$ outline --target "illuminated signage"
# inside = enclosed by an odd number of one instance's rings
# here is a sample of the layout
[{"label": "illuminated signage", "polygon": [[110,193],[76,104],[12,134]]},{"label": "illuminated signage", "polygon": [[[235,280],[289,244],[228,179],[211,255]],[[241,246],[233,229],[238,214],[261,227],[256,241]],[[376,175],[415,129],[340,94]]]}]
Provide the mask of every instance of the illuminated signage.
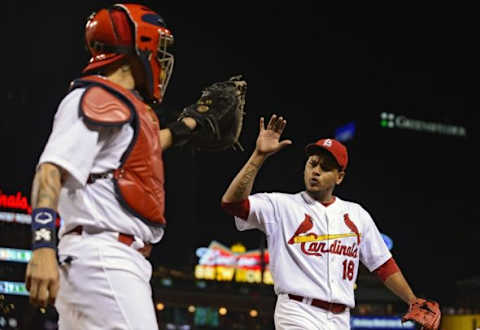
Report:
[{"label": "illuminated signage", "polygon": [[[31,224],[31,216],[28,214],[19,213],[7,212],[0,212],[0,221],[5,222],[11,222],[23,224]],[[57,216],[56,223],[57,228],[61,225],[62,219],[61,219]]]},{"label": "illuminated signage", "polygon": [[384,241],[389,250],[391,250],[393,247],[393,240],[388,236],[382,233],[383,234],[381,234]]},{"label": "illuminated signage", "polygon": [[201,307],[199,306],[195,308],[194,321],[194,325],[199,326],[219,327],[219,319],[217,310],[215,308],[207,307]]},{"label": "illuminated signage", "polygon": [[356,126],[355,122],[351,122],[341,127],[340,127],[335,130],[335,139],[344,142],[353,139],[356,130]]},{"label": "illuminated signage", "polygon": [[[196,253],[199,258],[199,262],[195,269],[195,278],[200,279],[223,281],[230,281],[256,283],[273,284],[273,280],[270,272],[268,268],[269,258],[268,250],[264,250],[263,258],[264,270],[262,275],[262,258],[261,251],[257,250],[241,252],[236,252],[213,240],[207,248],[199,248]],[[234,250],[238,251],[238,245]]]},{"label": "illuminated signage", "polygon": [[[229,248],[213,240],[208,247],[202,247],[197,249],[196,254],[199,259],[199,261],[195,268],[195,278],[202,280],[230,281],[256,283],[273,284],[273,279],[268,266],[269,262],[269,255],[268,250],[264,250],[263,260],[264,268],[263,277],[261,272],[262,267],[261,254],[261,250],[245,251],[244,247],[238,244]],[[381,235],[389,250],[393,248],[393,240],[385,234]]]},{"label": "illuminated signage", "polygon": [[24,295],[28,296],[29,294],[24,283],[18,282],[14,282],[0,281],[0,293],[3,294],[20,295]]},{"label": "illuminated signage", "polygon": [[32,207],[28,204],[27,197],[23,196],[21,192],[17,192],[15,195],[11,195],[5,194],[0,190],[0,207],[14,209],[19,209],[24,210],[31,214],[32,210]]},{"label": "illuminated signage", "polygon": [[8,248],[0,248],[0,261],[8,261],[15,262],[28,263],[31,258],[32,252],[31,250],[16,249]]},{"label": "illuminated signage", "polygon": [[31,216],[28,214],[19,213],[7,212],[0,212],[0,221],[5,222],[13,222],[25,224],[31,224]]},{"label": "illuminated signage", "polygon": [[405,330],[410,329],[416,329],[416,325],[411,321],[407,321],[404,323],[401,322],[401,317],[379,316],[351,316],[350,320],[351,328],[353,330],[360,330],[373,329],[380,330],[401,329]]},{"label": "illuminated signage", "polygon": [[[23,196],[21,192],[17,192],[17,193],[13,195],[5,194],[0,189],[0,208],[17,209],[24,210],[29,214],[14,212],[0,212],[0,221],[5,222],[9,222],[25,224],[31,224],[31,215],[32,209],[31,205],[27,202],[27,197]],[[56,225],[58,228],[61,224],[62,220],[58,215],[56,221]]]},{"label": "illuminated signage", "polygon": [[380,126],[386,128],[395,128],[406,129],[425,132],[446,135],[465,137],[467,136],[467,131],[465,127],[461,126],[454,125],[442,123],[425,121],[416,119],[407,118],[406,116],[383,112],[379,115],[381,116]]}]

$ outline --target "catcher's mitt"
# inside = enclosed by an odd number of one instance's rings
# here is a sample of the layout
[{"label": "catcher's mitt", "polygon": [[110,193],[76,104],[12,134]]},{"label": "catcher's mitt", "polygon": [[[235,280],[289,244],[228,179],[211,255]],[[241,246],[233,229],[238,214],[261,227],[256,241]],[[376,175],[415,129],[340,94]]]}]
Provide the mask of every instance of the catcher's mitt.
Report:
[{"label": "catcher's mitt", "polygon": [[217,82],[203,89],[200,99],[196,103],[184,108],[178,119],[179,121],[186,117],[191,117],[195,119],[197,123],[197,127],[189,143],[195,148],[199,150],[212,151],[220,151],[230,148],[243,150],[238,140],[242,129],[247,83],[239,76],[235,76],[226,81],[221,82]]},{"label": "catcher's mitt", "polygon": [[438,303],[434,301],[418,298],[414,303],[410,304],[408,312],[402,317],[402,322],[405,322],[409,320],[417,323],[423,327],[420,329],[430,330],[437,330],[439,326],[441,317],[441,313],[440,308]]}]

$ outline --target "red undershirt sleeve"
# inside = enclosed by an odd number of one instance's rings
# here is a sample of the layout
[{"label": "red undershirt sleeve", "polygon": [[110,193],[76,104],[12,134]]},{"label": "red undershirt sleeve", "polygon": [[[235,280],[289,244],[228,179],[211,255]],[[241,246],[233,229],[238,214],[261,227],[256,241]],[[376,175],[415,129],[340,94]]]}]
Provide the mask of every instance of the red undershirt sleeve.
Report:
[{"label": "red undershirt sleeve", "polygon": [[244,200],[239,202],[226,203],[222,201],[221,204],[222,209],[229,214],[240,218],[244,220],[247,220],[250,212],[250,204],[248,198]]},{"label": "red undershirt sleeve", "polygon": [[391,275],[395,273],[400,272],[400,270],[393,257],[388,260],[382,265],[375,270],[374,271],[377,276],[384,282]]}]

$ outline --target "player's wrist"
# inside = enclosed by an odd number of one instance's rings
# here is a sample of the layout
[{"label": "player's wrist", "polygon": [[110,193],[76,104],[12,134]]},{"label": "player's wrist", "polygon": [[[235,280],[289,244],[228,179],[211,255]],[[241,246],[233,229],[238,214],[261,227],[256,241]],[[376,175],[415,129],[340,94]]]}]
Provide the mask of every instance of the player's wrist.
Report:
[{"label": "player's wrist", "polygon": [[410,295],[412,296],[407,297],[407,304],[411,305],[412,304],[416,302],[418,298],[414,295]]},{"label": "player's wrist", "polygon": [[42,248],[38,248],[32,251],[32,258],[43,257],[55,257],[56,259],[56,249],[53,248],[43,247]]},{"label": "player's wrist", "polygon": [[266,159],[269,155],[270,154],[262,152],[257,149],[255,149],[250,159],[252,161],[260,166]]},{"label": "player's wrist", "polygon": [[56,223],[57,215],[56,211],[50,208],[42,207],[33,209],[31,217],[32,221],[31,227],[32,229],[32,250],[47,248],[47,249],[56,250],[57,245],[56,228]]},{"label": "player's wrist", "polygon": [[183,118],[182,120],[171,122],[165,127],[170,130],[172,137],[173,146],[182,146],[188,143],[191,139],[193,135],[193,131],[191,127],[185,122],[187,118]]},{"label": "player's wrist", "polygon": [[253,153],[251,158],[253,159],[257,162],[261,164],[266,161],[267,157],[268,158],[275,153],[271,152],[263,152],[257,149],[255,149]]}]

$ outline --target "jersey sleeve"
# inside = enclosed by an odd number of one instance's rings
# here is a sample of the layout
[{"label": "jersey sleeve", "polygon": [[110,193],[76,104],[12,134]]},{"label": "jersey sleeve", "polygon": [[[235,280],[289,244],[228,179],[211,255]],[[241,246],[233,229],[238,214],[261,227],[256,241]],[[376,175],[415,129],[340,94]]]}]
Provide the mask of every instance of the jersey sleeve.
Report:
[{"label": "jersey sleeve", "polygon": [[101,137],[101,131],[106,129],[101,127],[86,125],[79,112],[79,101],[85,89],[75,89],[66,96],[61,102],[55,115],[52,130],[46,145],[41,155],[37,166],[47,162],[52,163],[61,167],[81,185],[85,185],[93,165],[96,154],[97,155],[103,144]]},{"label": "jersey sleeve", "polygon": [[364,234],[361,238],[362,241],[360,245],[360,260],[367,268],[371,272],[375,270],[389,260],[392,256],[382,237],[382,236],[373,220],[366,210],[362,210],[362,217],[365,219],[366,227],[364,230]]},{"label": "jersey sleeve", "polygon": [[258,229],[266,233],[266,224],[275,222],[275,209],[274,205],[273,194],[269,193],[259,193],[257,194],[251,195],[248,197],[249,203],[249,214],[247,219],[243,219],[236,216],[235,219],[236,228],[240,231],[248,230],[253,229]]}]

